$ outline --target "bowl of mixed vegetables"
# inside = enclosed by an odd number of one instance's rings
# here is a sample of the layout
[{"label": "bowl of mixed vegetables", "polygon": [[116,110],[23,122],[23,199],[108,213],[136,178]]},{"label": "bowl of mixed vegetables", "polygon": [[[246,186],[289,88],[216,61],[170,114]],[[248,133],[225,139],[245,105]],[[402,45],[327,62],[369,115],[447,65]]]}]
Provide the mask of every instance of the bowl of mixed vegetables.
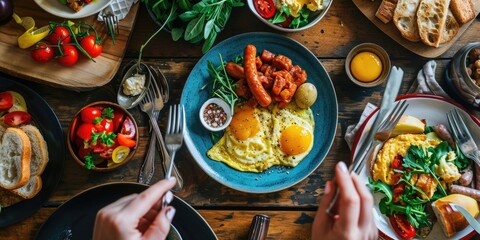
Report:
[{"label": "bowl of mixed vegetables", "polygon": [[68,130],[68,137],[67,146],[70,153],[76,162],[87,169],[95,171],[110,171],[118,168],[126,164],[133,156],[135,152],[139,138],[138,133],[138,128],[134,118],[130,113],[119,105],[108,101],[92,102],[78,111],[72,121]]},{"label": "bowl of mixed vegetables", "polygon": [[253,14],[264,23],[273,28],[280,31],[291,32],[301,31],[309,28],[313,26],[321,20],[325,16],[333,1],[334,0],[247,0],[248,5]]}]

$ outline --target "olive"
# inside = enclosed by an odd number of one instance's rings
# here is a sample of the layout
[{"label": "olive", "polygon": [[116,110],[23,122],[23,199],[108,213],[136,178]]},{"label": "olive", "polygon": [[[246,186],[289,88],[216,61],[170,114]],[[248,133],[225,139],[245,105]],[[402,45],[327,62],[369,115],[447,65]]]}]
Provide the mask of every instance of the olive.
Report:
[{"label": "olive", "polygon": [[13,4],[12,0],[0,0],[0,25],[3,25],[7,23],[12,19],[13,11]]}]

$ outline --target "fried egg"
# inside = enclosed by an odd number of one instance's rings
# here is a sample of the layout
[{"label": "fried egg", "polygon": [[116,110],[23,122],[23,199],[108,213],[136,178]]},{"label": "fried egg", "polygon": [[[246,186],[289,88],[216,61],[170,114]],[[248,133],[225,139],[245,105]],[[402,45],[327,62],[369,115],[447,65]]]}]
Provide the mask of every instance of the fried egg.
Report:
[{"label": "fried egg", "polygon": [[261,172],[275,165],[283,165],[293,167],[308,155],[313,146],[313,135],[314,123],[312,111],[309,109],[301,109],[294,103],[290,103],[288,107],[283,109],[279,108],[275,103],[267,108],[254,108],[244,103],[240,103],[235,106],[235,110],[230,124],[226,129],[224,134],[220,140],[207,152],[207,156],[214,160],[222,162],[235,169],[242,171],[257,172]]}]

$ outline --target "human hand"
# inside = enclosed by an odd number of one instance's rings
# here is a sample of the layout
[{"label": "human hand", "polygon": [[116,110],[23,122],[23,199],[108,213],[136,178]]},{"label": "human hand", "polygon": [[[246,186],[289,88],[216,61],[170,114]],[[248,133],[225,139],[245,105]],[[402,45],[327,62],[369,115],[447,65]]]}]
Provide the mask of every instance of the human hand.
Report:
[{"label": "human hand", "polygon": [[169,231],[171,222],[175,213],[175,209],[170,206],[162,209],[162,200],[164,196],[169,204],[173,199],[173,194],[169,191],[174,185],[177,179],[173,178],[169,178],[158,182],[139,194],[133,194],[122,198],[101,209],[97,214],[94,228],[93,239],[103,240],[104,239],[114,239],[118,240],[129,239],[165,239]]},{"label": "human hand", "polygon": [[[312,239],[338,240],[349,239],[378,239],[378,231],[373,218],[373,196],[359,177],[354,173],[350,174],[344,162],[340,162],[336,165],[335,172],[335,183],[329,180],[326,185],[324,195],[320,202],[312,227]],[[339,187],[338,209],[337,214],[333,216],[327,213],[327,209],[335,194],[335,185]]]}]

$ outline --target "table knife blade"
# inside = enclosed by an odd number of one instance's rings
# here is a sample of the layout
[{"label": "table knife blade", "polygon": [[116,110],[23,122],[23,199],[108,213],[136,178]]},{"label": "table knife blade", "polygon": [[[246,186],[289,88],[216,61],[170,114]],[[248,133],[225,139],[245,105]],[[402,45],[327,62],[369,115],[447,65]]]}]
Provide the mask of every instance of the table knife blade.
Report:
[{"label": "table knife blade", "polygon": [[472,216],[466,209],[461,206],[456,204],[450,203],[450,205],[454,210],[458,210],[465,218],[471,227],[478,233],[480,233],[480,224],[477,220],[477,219]]},{"label": "table knife blade", "polygon": [[402,69],[398,67],[393,66],[388,77],[382,100],[381,105],[379,109],[376,117],[372,125],[368,131],[367,136],[364,141],[361,145],[350,167],[350,171],[354,171],[358,174],[362,169],[365,164],[363,164],[363,159],[367,157],[366,155],[369,151],[372,146],[373,137],[378,128],[378,126],[382,121],[386,114],[392,107],[399,92],[400,87],[403,77],[404,73]]}]

